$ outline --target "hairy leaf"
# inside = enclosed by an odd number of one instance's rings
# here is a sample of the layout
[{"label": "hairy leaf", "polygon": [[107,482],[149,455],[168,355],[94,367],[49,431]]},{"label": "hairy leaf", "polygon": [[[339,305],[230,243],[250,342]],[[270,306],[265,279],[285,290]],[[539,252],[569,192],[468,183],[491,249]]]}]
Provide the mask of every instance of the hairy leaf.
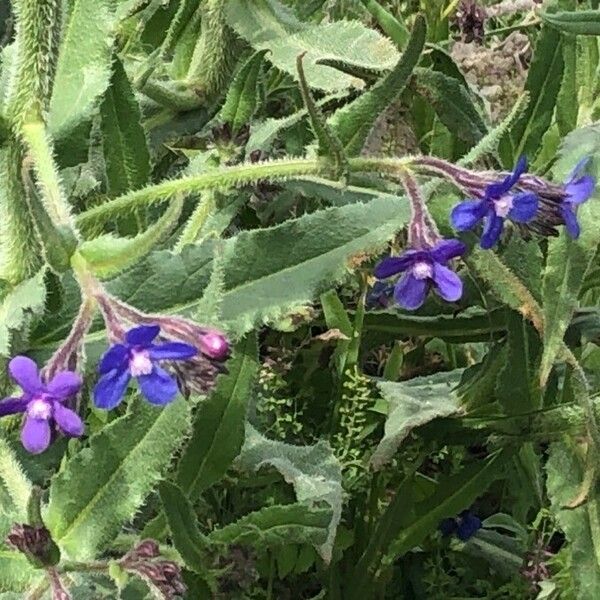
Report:
[{"label": "hairy leaf", "polygon": [[48,119],[49,128],[54,137],[64,137],[84,120],[90,118],[100,97],[109,85],[111,73],[112,45],[114,40],[116,19],[112,2],[108,0],[74,0],[68,19],[65,24],[59,54]]},{"label": "hairy leaf", "polygon": [[600,11],[596,10],[564,11],[553,13],[542,13],[542,18],[544,22],[562,32],[577,35],[600,35]]},{"label": "hairy leaf", "polygon": [[[34,568],[22,553],[15,551],[6,549],[5,547],[0,546],[0,591],[5,592],[5,591],[24,592],[32,587],[32,583],[41,581],[43,576],[40,570]],[[20,595],[19,598],[24,598],[24,595]]]},{"label": "hairy leaf", "polygon": [[379,443],[371,458],[371,465],[375,470],[379,470],[391,459],[402,443],[414,428],[421,426],[438,417],[445,417],[461,413],[460,400],[453,391],[460,381],[463,371],[459,369],[453,371],[435,374],[431,376],[417,377],[404,382],[379,382],[378,387],[383,397],[388,403],[388,414],[385,425],[384,436]]},{"label": "hairy leaf", "polygon": [[293,544],[309,543],[317,547],[325,542],[327,535],[327,530],[331,517],[331,511],[324,509],[313,509],[303,504],[291,504],[270,506],[244,516],[235,522],[213,531],[208,537],[211,542],[250,545],[262,550],[266,548],[276,548]]},{"label": "hairy leaf", "polygon": [[113,66],[113,75],[101,106],[101,118],[104,156],[107,175],[107,187],[110,194],[117,195],[141,187],[147,183],[150,175],[150,159],[144,130],[141,124],[141,111],[126,73],[120,60],[115,58]]},{"label": "hairy leaf", "polygon": [[180,398],[164,408],[150,405],[139,399],[134,402],[127,414],[113,421],[90,439],[89,445],[73,456],[51,482],[45,522],[53,538],[68,557],[75,560],[84,560],[96,557],[133,516],[171,461],[172,454],[180,445],[188,430],[190,422],[189,406]]},{"label": "hairy leaf", "polygon": [[313,506],[323,502],[329,505],[331,509],[327,538],[324,543],[318,546],[319,552],[326,562],[330,561],[337,528],[341,518],[342,502],[341,468],[328,443],[321,441],[312,446],[294,446],[281,442],[267,439],[249,424],[246,424],[246,439],[237,463],[240,469],[254,473],[263,467],[270,466],[278,470],[287,482],[293,484],[298,501]]}]

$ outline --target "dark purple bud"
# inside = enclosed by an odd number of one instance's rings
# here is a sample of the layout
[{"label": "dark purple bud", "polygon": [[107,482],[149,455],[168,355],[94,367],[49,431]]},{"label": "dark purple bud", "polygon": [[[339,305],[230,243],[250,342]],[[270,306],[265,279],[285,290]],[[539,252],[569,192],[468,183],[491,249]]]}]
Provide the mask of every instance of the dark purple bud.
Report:
[{"label": "dark purple bud", "polygon": [[156,558],[160,552],[158,544],[155,540],[149,539],[143,541],[138,544],[133,551],[133,553],[136,557],[143,558]]},{"label": "dark purple bud", "polygon": [[52,539],[48,530],[44,526],[36,527],[25,524],[14,524],[7,537],[6,543],[23,553],[31,564],[37,568],[43,568],[56,565],[60,560],[60,551]]}]

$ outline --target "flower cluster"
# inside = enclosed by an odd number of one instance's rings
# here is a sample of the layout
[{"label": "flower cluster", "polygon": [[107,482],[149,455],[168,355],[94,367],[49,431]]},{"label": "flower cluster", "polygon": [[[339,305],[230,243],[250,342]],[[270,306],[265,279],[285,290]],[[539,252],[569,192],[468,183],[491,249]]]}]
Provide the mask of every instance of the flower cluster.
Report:
[{"label": "flower cluster", "polygon": [[[507,221],[512,222],[519,229],[545,235],[558,235],[556,227],[564,225],[568,235],[577,240],[580,234],[580,226],[577,217],[577,208],[592,196],[595,186],[594,178],[584,173],[590,158],[580,161],[563,185],[554,185],[541,178],[527,174],[527,161],[524,156],[519,159],[513,171],[504,175],[500,180],[492,174],[472,172],[433,157],[422,157],[414,162],[425,171],[445,177],[471,197],[458,203],[451,212],[450,219],[452,226],[459,232],[473,229],[483,223],[480,245],[483,249],[492,249],[499,241]],[[408,310],[416,310],[422,306],[430,290],[434,290],[444,301],[455,302],[461,298],[463,289],[461,280],[449,265],[450,261],[463,255],[467,249],[461,241],[454,239],[441,239],[429,214],[415,182],[405,175],[403,182],[412,210],[407,249],[399,256],[385,258],[375,267],[374,274],[379,281],[398,277],[390,294],[390,285],[378,282],[370,298],[372,303],[386,305],[391,292],[397,304]]]},{"label": "flower cluster", "polygon": [[480,518],[475,515],[471,510],[463,510],[457,517],[444,519],[440,524],[439,529],[443,536],[456,535],[461,541],[466,542],[482,527],[482,522]]},{"label": "flower cluster", "polygon": [[[143,396],[153,405],[163,406],[174,400],[180,389],[205,393],[213,387],[216,375],[223,370],[230,351],[230,344],[223,333],[180,318],[147,315],[103,293],[98,299],[110,339],[114,342],[103,355],[98,366],[100,377],[93,390],[94,403],[97,408],[111,410],[120,404],[132,379],[136,381]],[[26,450],[34,454],[42,453],[48,448],[54,436],[59,433],[69,437],[80,437],[84,432],[84,424],[73,403],[84,383],[78,373],[62,368],[76,353],[91,321],[88,314],[83,320],[76,319],[72,332],[41,373],[33,360],[25,356],[15,356],[7,366],[11,377],[22,389],[21,395],[0,400],[0,417],[22,413],[21,441]],[[126,330],[125,323],[144,323]]]}]

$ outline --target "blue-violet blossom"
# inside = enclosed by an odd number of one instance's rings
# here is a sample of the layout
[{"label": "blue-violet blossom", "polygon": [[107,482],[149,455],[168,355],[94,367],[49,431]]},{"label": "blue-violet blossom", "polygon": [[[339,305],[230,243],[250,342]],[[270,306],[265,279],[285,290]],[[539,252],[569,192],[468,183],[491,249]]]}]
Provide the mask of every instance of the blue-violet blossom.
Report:
[{"label": "blue-violet blossom", "polygon": [[461,279],[454,271],[447,267],[447,263],[452,259],[463,255],[466,251],[466,247],[461,241],[454,239],[438,241],[433,247],[408,250],[399,256],[386,258],[377,265],[373,274],[379,279],[384,279],[400,273],[404,273],[395,285],[394,290],[394,300],[407,310],[416,310],[423,304],[430,288],[434,288],[435,292],[445,300],[451,302],[457,301],[462,296],[463,286]]},{"label": "blue-violet blossom", "polygon": [[94,389],[94,402],[97,407],[108,410],[118,406],[132,377],[136,378],[142,393],[149,402],[156,405],[165,405],[172,401],[178,393],[177,381],[156,362],[163,360],[184,360],[194,357],[198,352],[197,348],[189,344],[178,342],[152,343],[160,331],[159,325],[147,325],[130,329],[125,336],[125,342],[112,345],[103,356],[98,367],[101,377]]},{"label": "blue-violet blossom", "polygon": [[494,246],[499,239],[506,219],[519,223],[526,223],[534,219],[538,209],[538,199],[535,193],[527,192],[511,192],[512,188],[518,183],[521,176],[527,169],[527,163],[526,158],[522,156],[518,161],[513,172],[506,177],[503,181],[487,185],[482,199],[466,200],[454,206],[451,215],[451,222],[459,232],[473,228],[482,218],[485,222],[480,244],[482,248],[488,249]]},{"label": "blue-violet blossom", "polygon": [[64,405],[66,400],[78,393],[83,382],[77,373],[69,371],[58,372],[47,384],[43,382],[34,361],[24,356],[16,356],[10,361],[8,368],[11,376],[23,390],[22,396],[7,398],[0,402],[0,416],[19,413],[25,413],[21,436],[24,448],[35,455],[47,450],[51,440],[53,423],[64,434],[71,437],[80,437],[84,431],[84,425],[77,413]]},{"label": "blue-violet blossom", "polygon": [[482,520],[469,510],[464,510],[455,518],[448,518],[443,520],[440,524],[439,528],[443,536],[448,536],[454,534],[462,541],[465,542],[471,538],[482,526]]},{"label": "blue-violet blossom", "polygon": [[560,212],[565,224],[566,230],[573,239],[577,239],[580,234],[580,226],[576,214],[578,206],[589,199],[593,195],[595,184],[595,179],[591,176],[583,174],[584,169],[589,162],[590,158],[586,157],[578,163],[567,180],[564,185],[566,196],[562,201],[560,208]]}]

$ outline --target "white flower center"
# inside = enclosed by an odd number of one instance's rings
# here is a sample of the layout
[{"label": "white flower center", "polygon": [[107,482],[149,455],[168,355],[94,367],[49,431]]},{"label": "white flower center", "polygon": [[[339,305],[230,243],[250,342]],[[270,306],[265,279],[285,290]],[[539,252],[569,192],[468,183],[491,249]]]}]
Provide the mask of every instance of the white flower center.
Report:
[{"label": "white flower center", "polygon": [[506,195],[494,201],[494,209],[497,216],[504,218],[508,215],[513,206],[513,199],[511,195]]},{"label": "white flower center", "polygon": [[40,398],[36,398],[29,402],[27,406],[27,415],[35,419],[39,419],[46,420],[50,419],[52,413],[52,409],[51,404],[47,401]]},{"label": "white flower center", "polygon": [[147,351],[137,351],[133,350],[129,363],[129,369],[132,376],[136,377],[142,375],[147,375],[151,373],[153,368],[152,362]]},{"label": "white flower center", "polygon": [[423,279],[432,278],[433,274],[433,270],[431,265],[427,262],[423,261],[419,261],[414,264],[412,268],[412,273],[416,278],[421,280]]}]

